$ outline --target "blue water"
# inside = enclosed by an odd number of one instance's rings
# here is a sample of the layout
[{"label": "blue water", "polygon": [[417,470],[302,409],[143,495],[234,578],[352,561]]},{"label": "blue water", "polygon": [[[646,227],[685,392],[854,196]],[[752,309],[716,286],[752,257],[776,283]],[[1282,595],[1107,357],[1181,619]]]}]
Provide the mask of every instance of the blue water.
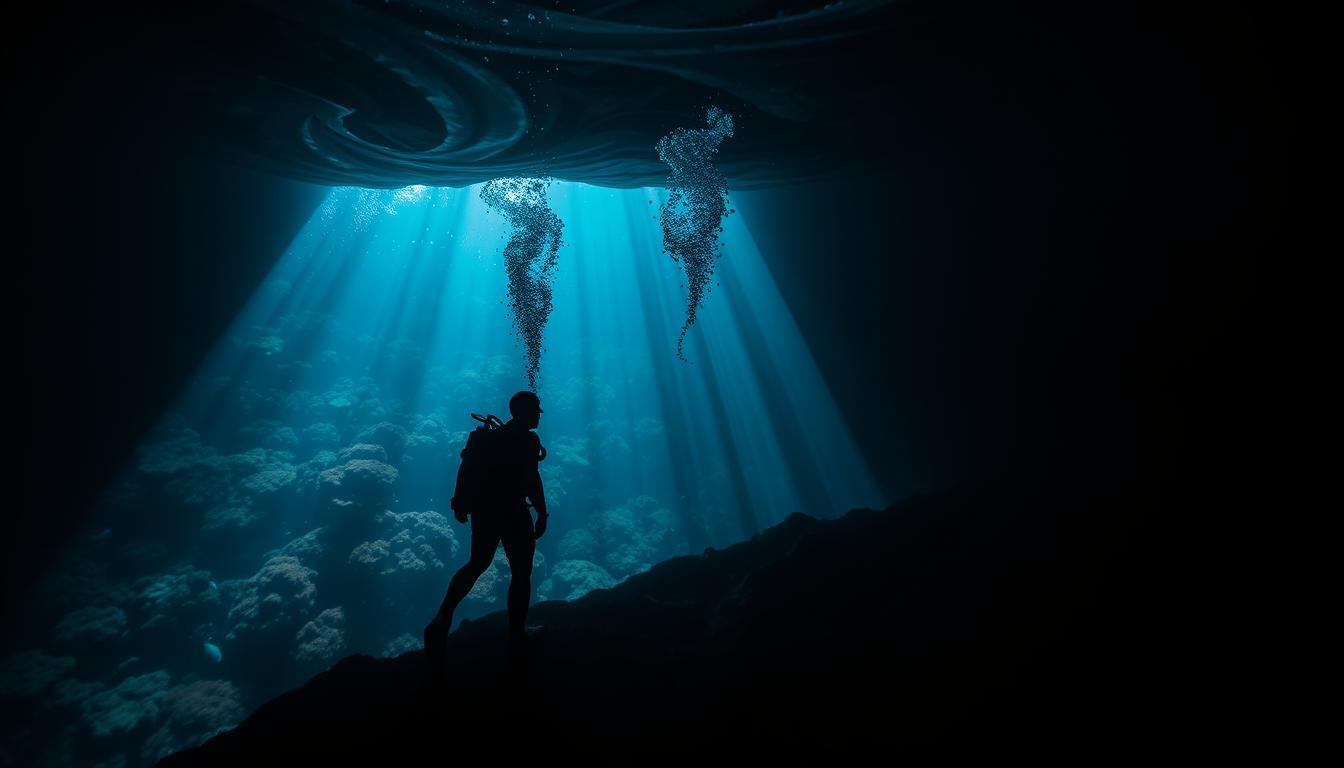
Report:
[{"label": "blue water", "polygon": [[[85,533],[53,567],[39,590],[42,619],[53,627],[49,644],[0,661],[6,694],[42,697],[42,718],[72,726],[72,749],[93,761],[123,756],[132,766],[197,742],[350,652],[391,656],[414,648],[469,546],[469,528],[454,521],[447,502],[473,412],[507,415],[508,396],[528,386],[528,353],[509,312],[503,249],[513,233],[506,216],[482,201],[479,187],[332,190],[92,513]],[[549,453],[541,468],[551,515],[549,531],[538,543],[533,580],[534,600],[571,600],[621,581],[665,559],[739,542],[799,511],[822,517],[880,502],[878,491],[742,218],[726,216],[717,258],[678,357],[678,338],[689,317],[685,270],[663,251],[659,212],[669,200],[665,189],[617,190],[556,182],[547,188],[549,206],[563,222],[563,242],[551,273],[553,306],[542,327],[536,386],[544,412],[537,431]],[[503,609],[509,571],[501,553],[457,612],[458,621]]]}]

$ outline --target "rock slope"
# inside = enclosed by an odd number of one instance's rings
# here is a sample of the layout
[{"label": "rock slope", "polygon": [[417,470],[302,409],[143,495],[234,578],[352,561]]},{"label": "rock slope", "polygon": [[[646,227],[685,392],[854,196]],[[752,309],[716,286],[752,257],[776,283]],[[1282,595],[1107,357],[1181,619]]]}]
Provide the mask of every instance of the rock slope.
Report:
[{"label": "rock slope", "polygon": [[[528,622],[544,626],[522,670],[507,666],[502,644],[507,618],[502,612],[465,624],[451,637],[446,677],[432,681],[419,650],[391,659],[351,656],[260,708],[240,726],[160,763],[171,767],[280,760],[386,762],[421,754],[437,760],[573,759],[598,764],[660,763],[703,758],[832,758],[930,745],[992,747],[1007,742],[1058,744],[1109,729],[1122,699],[1097,695],[1107,664],[1077,627],[1092,625],[1087,601],[1111,541],[1096,536],[1085,504],[1030,491],[953,491],[918,497],[883,511],[860,509],[831,520],[798,514],[731,548],[668,560],[612,589],[596,591],[574,602],[550,601],[533,605]],[[1105,698],[1109,714],[1093,710]]]}]

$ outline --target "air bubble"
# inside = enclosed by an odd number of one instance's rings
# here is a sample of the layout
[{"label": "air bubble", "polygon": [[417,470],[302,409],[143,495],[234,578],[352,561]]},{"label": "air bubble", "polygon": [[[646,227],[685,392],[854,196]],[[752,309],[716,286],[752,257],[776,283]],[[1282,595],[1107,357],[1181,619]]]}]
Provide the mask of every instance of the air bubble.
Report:
[{"label": "air bubble", "polygon": [[684,341],[689,329],[694,323],[713,274],[714,260],[720,253],[721,246],[718,236],[722,229],[721,222],[727,208],[727,188],[725,179],[710,162],[724,139],[734,135],[734,120],[732,115],[718,107],[709,107],[705,114],[707,128],[697,129],[679,128],[661,138],[655,147],[661,160],[672,169],[668,182],[669,196],[660,208],[664,249],[673,259],[681,262],[687,278],[688,300],[686,320],[678,337],[677,354],[685,362]]},{"label": "air bubble", "polygon": [[542,334],[552,309],[553,282],[564,223],[549,207],[546,192],[550,178],[510,178],[495,179],[482,186],[480,197],[487,205],[503,214],[512,226],[513,232],[503,252],[508,282],[508,300],[518,334],[523,339],[526,356],[526,373],[530,389],[535,390],[542,349]]}]

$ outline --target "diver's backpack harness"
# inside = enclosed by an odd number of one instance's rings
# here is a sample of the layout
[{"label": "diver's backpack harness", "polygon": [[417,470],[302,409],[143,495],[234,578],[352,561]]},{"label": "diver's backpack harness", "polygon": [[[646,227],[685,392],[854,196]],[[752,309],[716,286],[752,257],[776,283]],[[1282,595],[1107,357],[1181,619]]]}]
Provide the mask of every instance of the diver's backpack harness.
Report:
[{"label": "diver's backpack harness", "polygon": [[483,416],[474,412],[470,414],[473,419],[482,423],[481,427],[476,428],[477,431],[482,430],[489,431],[503,427],[503,421],[493,414]]},{"label": "diver's backpack harness", "polygon": [[[450,503],[458,522],[466,523],[470,513],[482,509],[493,486],[502,482],[498,471],[501,457],[497,455],[502,446],[496,436],[505,424],[496,416],[471,413],[471,417],[481,424],[468,434],[468,440],[461,454],[462,461],[459,469],[455,491]],[[538,457],[539,461],[545,459],[545,449],[541,447]]]}]

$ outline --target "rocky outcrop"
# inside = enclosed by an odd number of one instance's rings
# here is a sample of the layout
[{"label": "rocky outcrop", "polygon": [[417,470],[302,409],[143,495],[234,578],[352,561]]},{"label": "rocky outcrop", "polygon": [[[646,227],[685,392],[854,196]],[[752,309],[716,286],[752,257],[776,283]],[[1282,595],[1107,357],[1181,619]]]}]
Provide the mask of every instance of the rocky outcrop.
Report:
[{"label": "rocky outcrop", "polygon": [[445,759],[580,759],[588,763],[630,764],[716,756],[816,758],[929,743],[998,744],[1010,740],[1059,744],[1111,723],[1076,697],[1108,667],[1091,647],[1067,648],[1057,641],[1090,613],[1081,601],[1104,559],[1098,549],[1074,548],[1060,538],[1086,510],[1076,503],[1025,492],[958,492],[919,497],[884,511],[861,509],[827,521],[796,513],[782,523],[730,548],[666,561],[610,589],[598,589],[573,602],[549,601],[533,605],[528,623],[543,626],[522,666],[506,664],[503,611],[463,625],[451,636],[445,676],[432,677],[422,650],[382,659],[353,655],[258,710],[239,726],[162,763],[177,767],[284,759],[395,760],[413,754],[440,754]]}]

